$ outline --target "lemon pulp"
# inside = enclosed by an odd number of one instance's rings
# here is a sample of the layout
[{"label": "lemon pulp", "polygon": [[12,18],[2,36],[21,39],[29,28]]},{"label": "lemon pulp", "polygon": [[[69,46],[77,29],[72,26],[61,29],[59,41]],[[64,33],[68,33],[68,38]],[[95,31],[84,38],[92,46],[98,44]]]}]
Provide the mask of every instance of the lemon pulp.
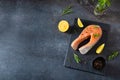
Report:
[{"label": "lemon pulp", "polygon": [[84,27],[84,26],[81,20],[80,19],[79,17],[77,20],[77,23],[80,28]]},{"label": "lemon pulp", "polygon": [[96,50],[96,53],[99,54],[102,52],[105,46],[105,43],[101,44]]},{"label": "lemon pulp", "polygon": [[58,25],[58,27],[59,31],[64,32],[65,32],[69,29],[69,25],[68,21],[64,20],[61,20]]}]

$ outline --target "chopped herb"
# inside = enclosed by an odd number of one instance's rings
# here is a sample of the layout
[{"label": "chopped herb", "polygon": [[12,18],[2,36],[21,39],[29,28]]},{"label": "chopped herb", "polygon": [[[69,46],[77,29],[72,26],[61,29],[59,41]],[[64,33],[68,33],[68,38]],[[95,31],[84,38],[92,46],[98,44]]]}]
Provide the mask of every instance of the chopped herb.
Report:
[{"label": "chopped herb", "polygon": [[101,35],[97,33],[98,34],[93,34],[94,38],[99,37]]},{"label": "chopped herb", "polygon": [[111,60],[118,56],[119,52],[118,51],[114,51],[113,53],[112,51],[112,54],[108,56],[108,60]]},{"label": "chopped herb", "polygon": [[73,12],[72,8],[71,10],[72,6],[70,5],[68,6],[63,10],[62,15],[64,15],[69,14]]},{"label": "chopped herb", "polygon": [[78,55],[74,53],[74,58],[76,62],[76,63],[80,63],[81,61],[81,60],[78,56]]}]

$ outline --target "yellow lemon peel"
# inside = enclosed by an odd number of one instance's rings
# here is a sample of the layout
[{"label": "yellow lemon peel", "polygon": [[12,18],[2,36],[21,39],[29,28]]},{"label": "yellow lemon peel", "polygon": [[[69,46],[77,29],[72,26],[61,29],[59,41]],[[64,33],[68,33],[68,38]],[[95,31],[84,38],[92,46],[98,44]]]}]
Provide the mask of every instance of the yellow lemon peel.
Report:
[{"label": "yellow lemon peel", "polygon": [[96,53],[99,54],[102,52],[105,46],[105,43],[101,44],[96,50]]},{"label": "yellow lemon peel", "polygon": [[84,27],[84,26],[81,20],[80,19],[79,17],[77,20],[77,23],[80,28]]}]

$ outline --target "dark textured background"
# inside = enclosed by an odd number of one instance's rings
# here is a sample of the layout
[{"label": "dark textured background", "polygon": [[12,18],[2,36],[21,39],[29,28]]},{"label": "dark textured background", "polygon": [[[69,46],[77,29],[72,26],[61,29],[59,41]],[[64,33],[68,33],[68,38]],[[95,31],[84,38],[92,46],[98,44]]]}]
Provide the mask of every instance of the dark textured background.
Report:
[{"label": "dark textured background", "polygon": [[[70,35],[66,33],[62,33],[58,31],[57,26],[58,21],[62,19],[67,19],[72,26],[75,17],[79,17],[85,19],[103,22],[109,23],[112,27],[110,31],[108,45],[109,46],[111,51],[114,50],[120,50],[119,45],[120,47],[120,43],[119,41],[120,39],[119,34],[120,36],[119,11],[119,6],[115,6],[118,5],[119,0],[114,0],[117,2],[110,8],[117,14],[107,13],[111,15],[111,17],[98,18],[96,17],[86,9],[79,4],[74,0],[21,0],[0,0],[0,80],[79,80],[116,80],[120,78],[119,74],[116,73],[114,66],[113,67],[113,72],[111,72],[111,75],[105,76],[100,76],[88,73],[75,70],[68,69],[63,66],[64,58],[67,51],[69,45]],[[61,16],[62,9],[69,4],[73,4],[74,5],[73,9],[74,13],[69,15]],[[120,65],[119,61],[115,63],[113,59],[113,63]],[[120,57],[116,58],[119,60]]]}]

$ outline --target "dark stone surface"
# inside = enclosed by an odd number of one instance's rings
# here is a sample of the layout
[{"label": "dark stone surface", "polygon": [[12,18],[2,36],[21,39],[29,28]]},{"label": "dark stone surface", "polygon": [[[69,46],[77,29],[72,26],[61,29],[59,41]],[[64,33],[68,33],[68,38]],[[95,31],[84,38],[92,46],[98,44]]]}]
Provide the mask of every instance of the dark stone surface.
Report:
[{"label": "dark stone surface", "polygon": [[[58,21],[62,19],[67,19],[72,26],[75,17],[79,17],[85,19],[97,21],[100,21],[92,14],[74,1],[72,0],[66,0],[68,1],[60,0],[0,0],[0,80],[75,80],[79,79],[90,80],[114,80],[119,79],[119,76],[115,71],[111,72],[111,76],[98,76],[86,72],[82,72],[65,68],[63,65],[64,58],[68,48],[69,44],[70,35],[66,33],[62,33],[58,31],[57,26]],[[115,50],[120,50],[118,41],[120,40],[119,34],[117,33],[120,33],[120,29],[119,28],[120,24],[118,23],[112,23],[111,25],[113,30],[110,31],[110,37],[109,39],[110,43],[108,44],[111,48],[112,50],[117,49]],[[73,9],[74,13],[69,15],[61,16],[62,9],[70,3],[74,5]],[[112,22],[106,21],[107,23],[111,23]],[[111,69],[116,70],[116,67]],[[120,65],[119,62],[115,63]],[[115,74],[115,76],[112,75]]]}]

